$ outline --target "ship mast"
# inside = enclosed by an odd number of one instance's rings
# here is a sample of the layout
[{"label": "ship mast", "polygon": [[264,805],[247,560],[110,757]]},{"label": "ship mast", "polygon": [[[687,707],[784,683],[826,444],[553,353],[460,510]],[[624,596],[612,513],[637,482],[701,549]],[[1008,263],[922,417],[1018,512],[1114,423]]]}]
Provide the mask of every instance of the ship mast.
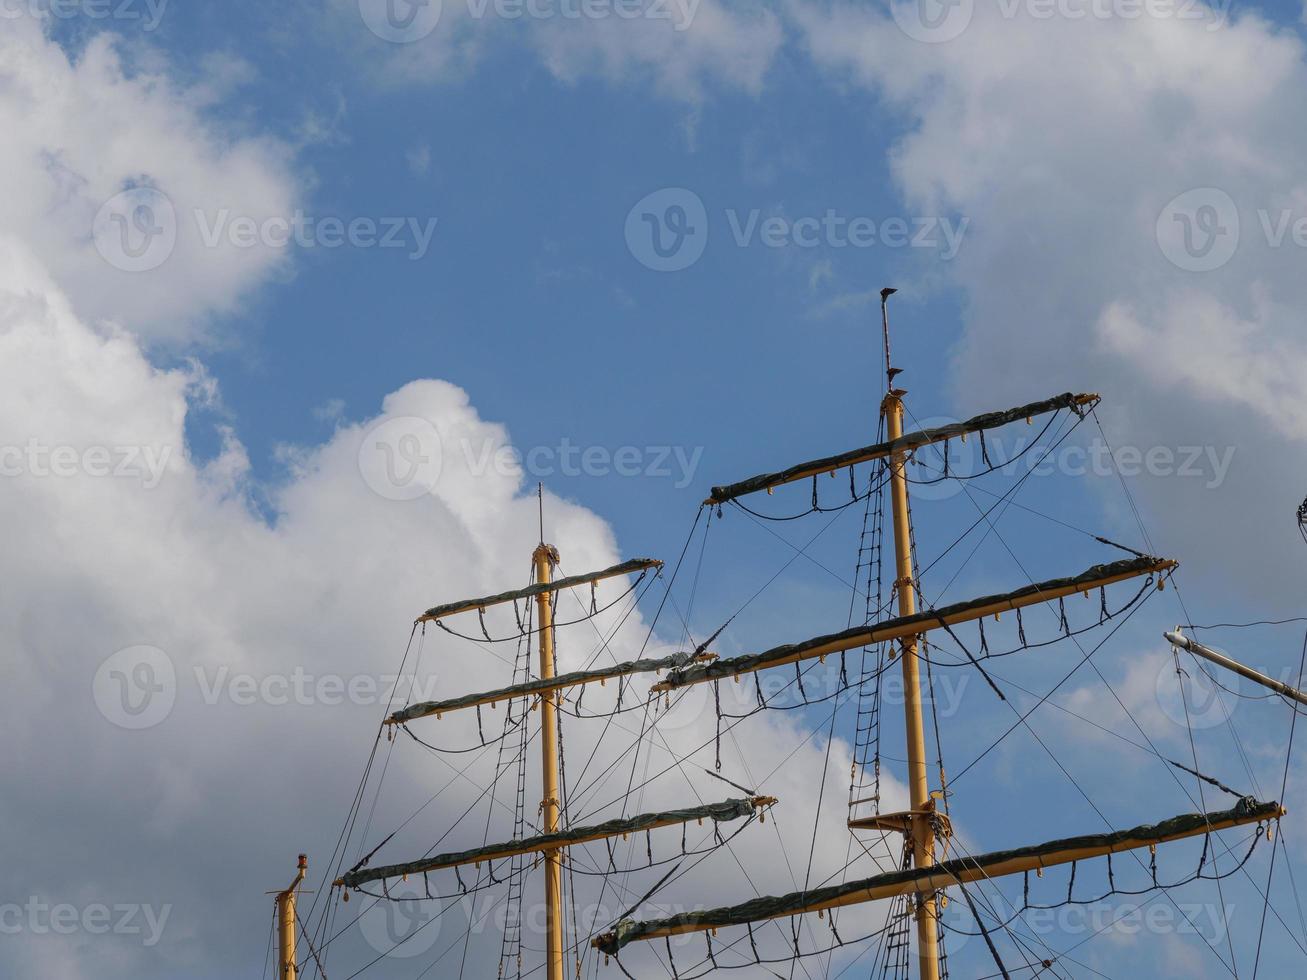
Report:
[{"label": "ship mast", "polygon": [[296,877],[288,888],[276,894],[275,902],[278,931],[278,980],[297,980],[298,975],[297,958],[297,903],[298,893],[307,872],[307,856],[301,853],[298,857],[298,864]]},{"label": "ship mast", "polygon": [[[921,700],[918,650],[920,634],[911,634],[901,640],[901,661],[904,684],[907,766],[914,868],[923,869],[935,863],[935,813],[928,782],[924,728]],[[899,448],[890,458],[891,498],[896,565],[896,588],[900,616],[908,617],[916,614],[915,580],[913,573],[911,519],[908,498],[905,451]],[[938,903],[934,893],[919,896],[916,912],[918,948],[921,980],[939,980],[938,949]],[[892,386],[896,371],[889,362],[890,353],[887,299],[895,290],[888,288],[881,291],[881,301],[888,391],[881,405],[881,412],[886,421],[888,440],[893,443],[902,438],[904,410],[902,396],[907,392]]]},{"label": "ship mast", "polygon": [[[564,690],[616,678],[619,684],[629,675],[683,670],[706,665],[718,658],[701,648],[690,653],[619,663],[607,668],[578,670],[559,675],[555,669],[555,595],[562,591],[632,574],[661,569],[663,562],[650,558],[632,559],[601,570],[560,578],[553,577],[560,555],[555,547],[545,543],[542,525],[540,542],[533,552],[533,583],[523,589],[433,606],[415,620],[415,624],[440,623],[443,618],[473,611],[483,616],[487,607],[533,599],[537,602],[539,678],[497,689],[409,705],[388,715],[384,725],[394,728],[425,717],[439,720],[445,712],[519,699],[536,702],[541,716],[542,773],[541,834],[385,866],[367,867],[371,854],[335,880],[335,887],[356,890],[369,883],[387,880],[469,865],[478,866],[522,855],[537,855],[544,864],[546,923],[546,980],[564,980],[564,903],[561,873],[569,846],[626,837],[630,834],[709,820],[715,824],[758,818],[778,800],[761,795],[619,818],[583,827],[561,826],[560,759],[558,716]],[[294,923],[293,894],[297,884],[278,896],[279,917]],[[290,963],[291,974],[283,972],[281,980],[295,980],[293,935],[289,955],[283,950],[282,963]],[[282,900],[293,903],[288,913]]]},{"label": "ship mast", "polygon": [[[880,292],[887,391],[880,405],[888,440],[714,488],[704,505],[718,506],[746,495],[811,478],[816,508],[816,477],[874,460],[886,460],[889,475],[899,616],[747,655],[677,668],[651,689],[656,693],[729,677],[738,682],[742,675],[882,642],[899,644],[904,690],[909,811],[847,820],[850,829],[902,833],[911,847],[912,867],[777,897],[761,897],[738,905],[650,920],[623,919],[591,944],[608,955],[616,955],[629,943],[735,926],[903,896],[915,901],[920,980],[940,980],[938,898],[942,889],[1067,863],[1143,848],[1229,828],[1278,820],[1286,812],[1278,802],[1263,803],[1246,796],[1231,810],[1178,816],[1162,822],[1109,833],[1060,839],[1009,850],[938,861],[936,839],[952,836],[948,817],[937,811],[928,780],[918,651],[926,632],[1008,612],[1141,576],[1158,576],[1158,588],[1177,562],[1136,552],[1133,558],[1091,568],[1078,575],[1040,582],[1009,592],[918,611],[906,462],[915,451],[929,445],[946,442],[1034,416],[1066,409],[1081,415],[1099,402],[1097,394],[1065,394],[1006,410],[979,415],[966,421],[904,434],[904,390],[894,385],[900,370],[891,365],[887,300],[896,290],[887,287]],[[1218,656],[1188,639],[1167,634],[1169,640],[1211,660]],[[991,942],[990,949],[1002,973],[1007,974]]]},{"label": "ship mast", "polygon": [[[553,834],[558,830],[559,800],[558,780],[559,766],[558,751],[557,708],[558,690],[550,690],[543,693],[541,700],[543,795],[541,806],[544,834]],[[547,980],[563,980],[563,903],[562,899],[561,850],[551,850],[544,853],[546,921]],[[552,591],[541,591],[537,596],[539,619],[539,671],[541,679],[547,682],[554,677],[553,621]],[[536,584],[550,584],[553,566],[559,561],[558,550],[542,541],[533,552]]]}]

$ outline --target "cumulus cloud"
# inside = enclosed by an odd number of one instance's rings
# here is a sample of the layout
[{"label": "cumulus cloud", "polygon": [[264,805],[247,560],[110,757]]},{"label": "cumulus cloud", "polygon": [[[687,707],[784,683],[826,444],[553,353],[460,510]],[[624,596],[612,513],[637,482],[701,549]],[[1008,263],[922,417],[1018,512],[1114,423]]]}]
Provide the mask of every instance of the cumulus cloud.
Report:
[{"label": "cumulus cloud", "polygon": [[0,101],[0,173],[7,191],[0,203],[0,229],[23,240],[56,279],[79,315],[91,321],[114,320],[146,338],[183,341],[202,336],[214,315],[234,312],[251,289],[284,269],[287,249],[260,243],[247,247],[224,232],[236,219],[257,222],[291,215],[299,191],[280,140],[234,130],[203,111],[235,82],[231,60],[212,60],[192,89],[176,83],[151,50],[134,60],[109,34],[95,34],[75,57],[48,38],[39,18],[6,16],[0,19]]},{"label": "cumulus cloud", "polygon": [[340,34],[365,58],[377,63],[382,77],[401,81],[449,79],[466,75],[500,45],[521,44],[557,79],[571,83],[587,78],[634,84],[649,84],[663,96],[697,103],[711,84],[757,93],[784,37],[780,20],[771,10],[723,0],[642,0],[638,3],[580,3],[569,0],[451,0],[423,4],[407,0],[335,0]]}]

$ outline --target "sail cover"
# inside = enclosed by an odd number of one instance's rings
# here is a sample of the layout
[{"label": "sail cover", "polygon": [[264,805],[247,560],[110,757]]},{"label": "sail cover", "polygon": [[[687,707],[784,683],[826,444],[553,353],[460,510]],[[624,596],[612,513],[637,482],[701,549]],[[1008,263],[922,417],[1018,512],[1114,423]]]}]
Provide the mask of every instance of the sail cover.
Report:
[{"label": "sail cover", "polygon": [[539,583],[520,589],[485,597],[444,604],[430,608],[418,618],[417,622],[437,620],[456,613],[478,609],[514,600],[533,597],[542,593],[557,591],[605,579],[642,571],[654,567],[661,567],[663,563],[657,559],[638,557],[600,571],[567,577],[549,582]]},{"label": "sail cover", "polygon": [[943,887],[936,879],[943,876],[964,881],[1012,872],[1001,869],[1005,863],[1030,858],[1042,858],[1047,864],[1066,863],[1090,852],[1111,853],[1201,834],[1206,831],[1281,817],[1285,810],[1276,802],[1262,803],[1246,796],[1233,809],[1208,813],[1185,814],[1151,825],[1143,825],[1127,830],[1067,838],[1009,850],[953,859],[933,866],[894,871],[859,880],[775,897],[763,896],[738,905],[644,921],[622,920],[613,929],[594,940],[594,945],[611,956],[631,942],[657,936],[743,924],[829,907],[840,899],[865,894],[864,900],[915,891]]},{"label": "sail cover", "polygon": [[805,640],[798,643],[781,645],[760,653],[725,659],[672,671],[655,689],[668,689],[760,670],[806,658],[896,637],[922,632],[940,625],[977,618],[977,610],[1006,609],[1033,603],[1119,580],[1172,567],[1175,562],[1151,557],[1138,557],[1094,566],[1075,576],[1055,579],[1023,587],[1014,591],[965,601]]},{"label": "sail cover", "polygon": [[388,723],[400,724],[415,719],[458,709],[561,689],[631,674],[684,668],[710,656],[691,653],[678,653],[668,657],[657,659],[646,659],[624,662],[606,668],[577,671],[561,674],[549,679],[538,679],[481,693],[465,695],[446,700],[415,703],[395,712],[387,719]]},{"label": "sail cover", "polygon": [[904,451],[974,432],[995,428],[1026,418],[1066,408],[1076,408],[1097,402],[1098,395],[1066,393],[1007,410],[981,414],[962,422],[905,433],[899,440],[882,442],[836,455],[797,464],[781,471],[762,474],[730,485],[712,487],[707,503],[723,503],[757,491],[791,482],[811,475],[828,472],[889,455],[896,451]]},{"label": "sail cover", "polygon": [[355,887],[371,881],[503,858],[516,854],[537,852],[697,820],[710,819],[716,822],[729,822],[753,815],[761,800],[747,799],[732,799],[723,802],[643,814],[632,817],[615,819],[587,827],[571,828],[549,834],[461,851],[442,854],[402,864],[352,870],[341,877],[339,883],[347,887]]}]

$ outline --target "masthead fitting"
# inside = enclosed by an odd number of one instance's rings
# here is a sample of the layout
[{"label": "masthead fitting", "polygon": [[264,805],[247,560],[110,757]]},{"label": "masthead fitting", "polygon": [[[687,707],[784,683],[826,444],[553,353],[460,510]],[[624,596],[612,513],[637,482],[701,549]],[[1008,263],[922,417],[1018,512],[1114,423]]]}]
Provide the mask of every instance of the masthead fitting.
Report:
[{"label": "masthead fitting", "polygon": [[544,546],[543,509],[543,483],[538,481],[537,490],[538,506],[539,528],[539,542],[542,547]]},{"label": "masthead fitting", "polygon": [[894,287],[884,287],[880,292],[881,300],[882,324],[884,351],[884,361],[887,374],[887,389],[893,387],[893,380],[895,375],[900,373],[900,369],[893,368],[891,363],[889,327],[887,309],[887,299],[898,290]]}]

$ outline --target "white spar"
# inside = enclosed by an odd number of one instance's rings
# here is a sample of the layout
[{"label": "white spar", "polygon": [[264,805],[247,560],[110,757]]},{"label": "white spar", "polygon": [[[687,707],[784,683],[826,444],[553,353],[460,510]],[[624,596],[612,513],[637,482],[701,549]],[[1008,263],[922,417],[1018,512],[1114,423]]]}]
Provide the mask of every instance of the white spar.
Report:
[{"label": "white spar", "polygon": [[1236,673],[1258,684],[1274,691],[1301,704],[1307,705],[1307,695],[1299,690],[1265,675],[1206,646],[1182,634],[1178,625],[1175,631],[1164,632],[1165,638],[1174,645]]}]

